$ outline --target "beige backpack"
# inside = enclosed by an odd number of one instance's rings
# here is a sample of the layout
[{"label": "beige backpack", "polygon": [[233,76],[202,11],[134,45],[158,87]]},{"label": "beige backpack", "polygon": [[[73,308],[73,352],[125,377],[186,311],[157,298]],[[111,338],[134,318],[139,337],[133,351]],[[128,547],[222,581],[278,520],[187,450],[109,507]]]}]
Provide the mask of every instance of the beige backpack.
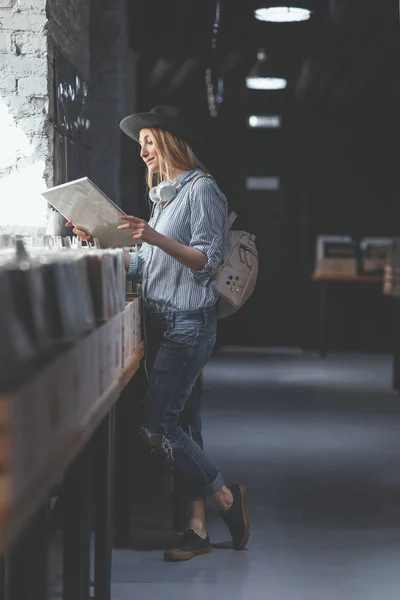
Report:
[{"label": "beige backpack", "polygon": [[[238,310],[247,300],[253,292],[257,280],[258,270],[258,252],[255,245],[255,236],[245,231],[231,231],[232,226],[237,217],[236,213],[232,212],[229,216],[228,221],[228,235],[223,262],[216,276],[219,284],[219,297],[217,305],[217,318],[223,318],[229,316]],[[194,183],[201,177],[210,177],[205,174],[197,177],[193,180],[190,187],[189,198],[191,198],[192,191]]]}]

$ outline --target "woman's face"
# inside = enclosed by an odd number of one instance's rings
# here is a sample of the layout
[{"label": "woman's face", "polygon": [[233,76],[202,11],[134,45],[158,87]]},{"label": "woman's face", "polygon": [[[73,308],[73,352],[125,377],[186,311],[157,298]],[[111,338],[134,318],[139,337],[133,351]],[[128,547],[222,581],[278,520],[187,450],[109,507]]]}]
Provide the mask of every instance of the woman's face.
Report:
[{"label": "woman's face", "polygon": [[150,131],[146,129],[141,129],[139,136],[139,142],[141,149],[140,155],[146,164],[147,168],[150,173],[155,173],[159,172],[159,157],[154,143],[154,139]]}]

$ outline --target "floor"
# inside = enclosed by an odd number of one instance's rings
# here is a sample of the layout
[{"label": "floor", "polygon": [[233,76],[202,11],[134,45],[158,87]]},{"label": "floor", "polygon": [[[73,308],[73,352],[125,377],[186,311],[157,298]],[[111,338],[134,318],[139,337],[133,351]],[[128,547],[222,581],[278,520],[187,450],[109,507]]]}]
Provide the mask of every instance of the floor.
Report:
[{"label": "floor", "polygon": [[211,505],[209,511],[209,534],[215,546],[212,553],[184,563],[163,563],[161,550],[141,551],[118,550],[114,552],[112,600],[139,598],[170,600],[202,600],[209,598],[239,600],[399,600],[400,594],[400,399],[391,389],[391,361],[389,356],[361,355],[329,355],[324,361],[314,354],[292,351],[282,352],[258,349],[225,351],[212,360],[205,373],[204,410],[204,436],[208,455],[219,466],[227,481],[243,481],[248,489],[252,534],[246,551],[236,552],[229,547],[227,530]]}]

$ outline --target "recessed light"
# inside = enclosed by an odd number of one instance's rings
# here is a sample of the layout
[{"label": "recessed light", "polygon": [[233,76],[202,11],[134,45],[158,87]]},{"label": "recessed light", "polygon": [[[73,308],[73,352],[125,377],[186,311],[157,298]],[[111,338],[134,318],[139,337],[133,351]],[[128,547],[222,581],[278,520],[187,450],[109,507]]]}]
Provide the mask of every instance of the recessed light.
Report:
[{"label": "recessed light", "polygon": [[310,19],[311,15],[311,11],[307,9],[294,7],[280,6],[275,7],[265,8],[260,8],[255,11],[255,15],[256,19],[267,22],[301,22]]},{"label": "recessed light", "polygon": [[281,117],[278,115],[251,115],[248,119],[248,123],[249,127],[254,128],[281,128]]},{"label": "recessed light", "polygon": [[282,78],[272,77],[246,77],[246,84],[247,88],[255,90],[278,90],[286,88],[287,84],[287,80]]}]

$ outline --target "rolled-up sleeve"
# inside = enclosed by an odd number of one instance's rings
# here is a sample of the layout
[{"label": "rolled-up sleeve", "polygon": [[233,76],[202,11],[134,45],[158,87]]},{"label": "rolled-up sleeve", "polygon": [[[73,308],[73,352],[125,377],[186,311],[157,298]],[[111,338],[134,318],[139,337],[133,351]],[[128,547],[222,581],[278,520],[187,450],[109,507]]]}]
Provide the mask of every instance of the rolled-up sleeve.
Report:
[{"label": "rolled-up sleeve", "polygon": [[138,283],[142,283],[143,269],[143,251],[142,247],[136,252],[130,252],[130,259],[129,268],[127,274],[127,279],[132,280]]},{"label": "rolled-up sleeve", "polygon": [[225,197],[212,179],[204,177],[195,182],[190,201],[191,205],[190,216],[191,236],[190,247],[198,249],[206,255],[208,263],[200,270],[190,269],[194,279],[203,285],[207,285],[212,278],[216,275],[223,259],[227,235],[227,202]]}]

